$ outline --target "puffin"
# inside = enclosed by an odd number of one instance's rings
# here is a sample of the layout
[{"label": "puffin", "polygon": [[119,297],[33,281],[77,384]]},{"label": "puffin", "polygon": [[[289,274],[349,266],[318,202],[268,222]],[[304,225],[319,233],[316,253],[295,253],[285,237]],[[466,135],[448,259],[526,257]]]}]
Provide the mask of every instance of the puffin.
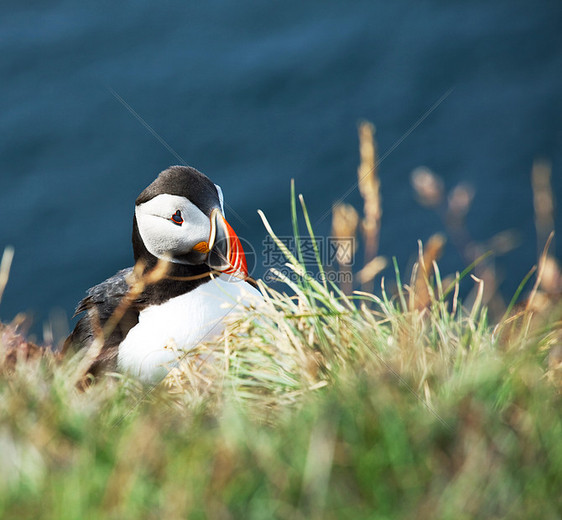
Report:
[{"label": "puffin", "polygon": [[136,199],[133,221],[132,242],[135,266],[124,269],[87,291],[86,297],[79,302],[74,316],[82,315],[62,347],[62,354],[89,347],[101,333],[102,347],[88,370],[94,377],[108,371],[128,373],[142,381],[152,383],[160,381],[187,351],[218,336],[225,327],[225,318],[234,311],[241,312],[263,304],[263,297],[256,284],[249,276],[245,254],[239,238],[225,218],[222,189],[203,174],[190,166],[172,166],[162,172]]}]

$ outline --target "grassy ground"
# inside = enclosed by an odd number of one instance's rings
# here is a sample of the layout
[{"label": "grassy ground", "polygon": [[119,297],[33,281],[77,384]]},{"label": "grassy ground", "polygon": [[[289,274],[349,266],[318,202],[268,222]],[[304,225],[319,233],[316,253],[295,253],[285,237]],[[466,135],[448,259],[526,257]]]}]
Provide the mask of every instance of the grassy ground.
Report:
[{"label": "grassy ground", "polygon": [[[285,250],[294,278],[286,281],[287,295],[262,286],[267,304],[258,313],[235,316],[221,340],[188,353],[163,383],[148,388],[120,375],[107,376],[84,391],[76,390],[82,362],[79,356],[60,360],[50,353],[24,360],[24,349],[14,350],[9,328],[3,329],[0,341],[0,513],[1,519],[174,518],[314,519],[483,518],[559,519],[562,514],[562,435],[559,345],[560,305],[554,303],[535,313],[532,300],[539,298],[539,291],[493,326],[487,322],[487,309],[476,299],[470,308],[464,308],[456,295],[459,283],[480,283],[459,277],[449,288],[441,282],[438,271],[413,277],[407,285],[399,281],[393,297],[356,294],[352,301],[336,288],[308,276],[297,259]],[[423,282],[423,306],[419,299],[420,278]]]},{"label": "grassy ground", "polygon": [[[406,284],[396,268],[392,288],[372,294],[374,279],[389,262],[377,254],[382,211],[374,126],[364,122],[359,129],[361,159],[357,183],[364,202],[362,219],[351,205],[335,204],[332,235],[343,242],[361,234],[367,263],[357,275],[363,291],[354,293],[349,279],[340,287],[323,282],[321,261],[314,277],[307,274],[299,249],[294,255],[278,242],[287,259],[281,292],[261,284],[266,303],[258,311],[232,316],[222,339],[185,354],[163,382],[150,388],[119,374],[107,375],[83,391],[78,389],[88,363],[88,352],[64,360],[27,342],[14,325],[0,326],[0,519],[194,518],[293,519],[562,519],[562,302],[562,275],[556,261],[547,255],[554,209],[548,164],[536,163],[532,175],[538,243],[546,246],[535,273],[509,306],[498,296],[493,259],[477,259],[474,252],[490,249],[471,240],[465,221],[474,191],[462,183],[446,194],[443,181],[427,168],[413,171],[412,182],[420,203],[441,215],[449,237],[469,266],[465,272],[442,280],[436,262],[443,248],[445,238],[437,234],[428,241]],[[505,232],[490,240],[496,253],[508,251],[516,240]],[[0,266],[0,299],[7,279],[10,250]],[[351,275],[348,252],[338,256],[340,275]],[[297,244],[299,234],[296,201],[293,192],[292,217]],[[301,200],[307,235],[314,238],[305,207]]]}]

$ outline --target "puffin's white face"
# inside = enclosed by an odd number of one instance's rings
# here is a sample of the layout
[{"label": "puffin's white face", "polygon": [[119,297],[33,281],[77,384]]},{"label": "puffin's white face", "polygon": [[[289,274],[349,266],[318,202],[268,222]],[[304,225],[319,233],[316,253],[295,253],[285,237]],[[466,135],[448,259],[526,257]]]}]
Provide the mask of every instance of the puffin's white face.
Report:
[{"label": "puffin's white face", "polygon": [[176,263],[186,263],[191,264],[201,263],[208,254],[208,244],[211,239],[211,220],[199,208],[186,198],[177,195],[161,194],[144,203],[136,206],[135,212],[139,231],[142,241],[149,252],[158,258],[169,260]]},{"label": "puffin's white face", "polygon": [[[201,201],[205,211],[184,196],[161,193],[139,203],[143,195],[139,196],[135,210],[135,217],[140,239],[149,253],[155,257],[178,264],[193,265],[205,264],[213,270],[245,279],[248,275],[246,260],[241,243],[235,232],[224,218],[222,189],[215,184],[217,197],[208,199]],[[167,170],[160,175],[171,172]],[[146,189],[151,190],[152,185]]]}]

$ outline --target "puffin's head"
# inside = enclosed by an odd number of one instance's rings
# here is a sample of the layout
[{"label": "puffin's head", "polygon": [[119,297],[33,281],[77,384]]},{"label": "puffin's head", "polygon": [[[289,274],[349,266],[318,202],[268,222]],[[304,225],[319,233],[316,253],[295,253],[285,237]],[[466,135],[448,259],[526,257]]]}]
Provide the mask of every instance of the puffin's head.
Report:
[{"label": "puffin's head", "polygon": [[136,260],[148,254],[177,264],[197,266],[207,266],[212,269],[229,274],[246,278],[248,274],[245,256],[239,239],[224,217],[222,190],[203,174],[191,167],[172,166],[161,173],[138,197],[135,204],[135,221],[133,233],[133,246]]}]

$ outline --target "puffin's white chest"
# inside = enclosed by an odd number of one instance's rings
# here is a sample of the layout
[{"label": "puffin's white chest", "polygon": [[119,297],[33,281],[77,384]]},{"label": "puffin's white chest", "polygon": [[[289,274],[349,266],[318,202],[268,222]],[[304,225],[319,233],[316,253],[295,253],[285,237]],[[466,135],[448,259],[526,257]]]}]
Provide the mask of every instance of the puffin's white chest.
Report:
[{"label": "puffin's white chest", "polygon": [[221,277],[211,280],[188,293],[171,299],[162,304],[149,307],[140,313],[138,324],[131,329],[119,346],[118,367],[145,381],[157,381],[165,376],[180,352],[192,349],[200,343],[211,339],[221,333],[224,327],[224,319],[227,315],[242,311],[251,305],[257,305],[264,300],[260,293],[246,282],[221,275]]}]

